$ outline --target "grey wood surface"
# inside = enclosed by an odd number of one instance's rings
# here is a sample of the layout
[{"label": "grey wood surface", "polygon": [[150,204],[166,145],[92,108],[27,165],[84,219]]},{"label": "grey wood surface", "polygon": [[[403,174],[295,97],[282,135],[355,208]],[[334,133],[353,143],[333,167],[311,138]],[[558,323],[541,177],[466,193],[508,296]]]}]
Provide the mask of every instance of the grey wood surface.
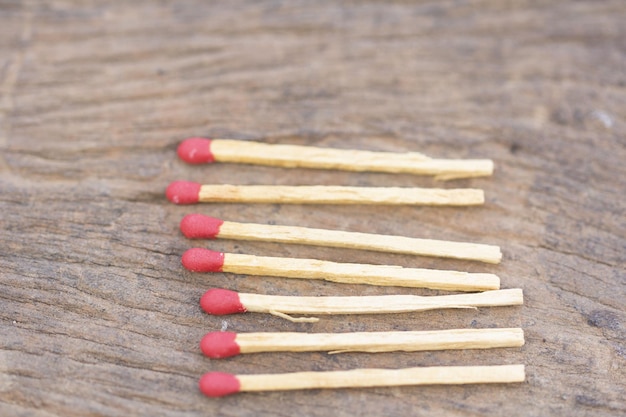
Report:
[{"label": "grey wood surface", "polygon": [[[18,1],[0,0],[0,414],[4,416],[235,415],[315,416],[624,415],[626,384],[626,167],[626,5],[621,1],[426,1],[286,2],[274,1],[190,2]],[[485,207],[459,208],[211,204],[199,206],[174,206],[163,197],[166,185],[177,178],[209,183],[260,184],[340,184],[360,186],[441,186],[424,177],[235,165],[189,166],[176,159],[176,144],[188,136],[226,137],[270,142],[385,151],[416,151],[443,158],[493,158],[497,167],[494,177],[444,183],[445,188],[469,186],[486,189]],[[498,273],[504,288],[524,288],[526,304],[520,307],[355,317],[325,317],[317,324],[297,324],[261,314],[212,317],[202,313],[197,300],[210,287],[285,295],[433,294],[437,292],[222,274],[193,274],[182,269],[179,256],[193,245],[243,253]],[[408,353],[328,355],[324,353],[251,354],[222,361],[203,358],[197,345],[204,334],[212,330],[321,332],[501,327],[520,327],[527,333],[524,348]],[[522,384],[443,387],[439,386],[243,394],[221,399],[206,399],[197,389],[198,378],[206,371],[253,373],[411,366],[507,364],[526,363],[528,380]],[[496,244],[505,252],[501,265],[290,245],[228,241],[188,242],[177,229],[181,217],[196,211],[233,221],[283,224]]]}]

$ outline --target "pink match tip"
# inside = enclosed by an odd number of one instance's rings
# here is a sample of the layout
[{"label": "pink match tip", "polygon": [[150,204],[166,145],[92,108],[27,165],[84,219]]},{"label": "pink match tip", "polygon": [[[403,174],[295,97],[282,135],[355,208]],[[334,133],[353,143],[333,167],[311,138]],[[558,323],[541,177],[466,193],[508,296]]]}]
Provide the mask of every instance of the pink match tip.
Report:
[{"label": "pink match tip", "polygon": [[243,313],[247,311],[245,307],[241,302],[238,293],[233,291],[222,289],[209,289],[201,298],[200,303],[201,307],[206,313],[214,315],[222,315],[238,313]]},{"label": "pink match tip", "polygon": [[206,334],[201,341],[200,344],[201,351],[207,356],[214,359],[221,358],[225,358],[238,355],[240,352],[240,347],[235,341],[237,334],[233,332],[216,331]]},{"label": "pink match tip", "polygon": [[181,142],[177,149],[177,153],[180,159],[188,163],[193,164],[211,163],[215,159],[210,147],[211,143],[211,139],[199,138],[196,137],[187,139]]},{"label": "pink match tip", "polygon": [[224,253],[201,248],[193,248],[186,251],[183,255],[181,260],[184,267],[189,270],[195,272],[221,272],[224,262]]},{"label": "pink match tip", "polygon": [[201,184],[187,181],[174,181],[167,187],[166,194],[168,200],[176,204],[193,204],[198,203]]},{"label": "pink match tip", "polygon": [[216,372],[212,372],[203,375],[199,381],[199,390],[205,395],[211,397],[220,397],[240,392],[240,382],[235,375],[227,373]]},{"label": "pink match tip", "polygon": [[220,227],[223,223],[223,220],[200,214],[189,214],[183,218],[180,224],[180,230],[187,238],[194,239],[215,239],[219,233]]}]

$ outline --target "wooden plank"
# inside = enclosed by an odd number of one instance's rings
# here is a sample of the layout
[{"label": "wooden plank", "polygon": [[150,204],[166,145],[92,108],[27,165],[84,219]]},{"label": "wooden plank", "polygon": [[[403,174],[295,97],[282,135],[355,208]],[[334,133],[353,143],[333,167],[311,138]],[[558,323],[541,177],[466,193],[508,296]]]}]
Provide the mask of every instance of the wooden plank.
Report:
[{"label": "wooden plank", "polygon": [[[0,414],[53,416],[116,415],[451,415],[622,415],[626,413],[626,312],[625,131],[625,6],[618,0],[590,2],[543,1],[442,3],[361,1],[356,3],[247,1],[229,2],[118,2],[57,0],[50,2],[0,1],[0,335]],[[315,324],[295,323],[260,314],[214,317],[202,314],[197,300],[210,286],[278,295],[437,294],[433,291],[214,274],[208,276],[184,271],[179,255],[199,242],[185,240],[177,224],[192,208],[170,204],[164,197],[165,186],[178,178],[203,183],[479,188],[486,190],[485,206],[466,208],[214,204],[192,209],[230,221],[279,224],[500,245],[504,255],[501,265],[342,249],[221,240],[206,242],[208,248],[227,252],[497,273],[504,288],[524,288],[524,307],[327,318]],[[191,135],[370,151],[421,152],[435,158],[490,158],[497,166],[493,177],[442,182],[414,176],[218,164],[204,167],[186,165],[175,158],[176,144]],[[333,332],[449,329],[450,328],[522,327],[527,337],[523,348],[378,354],[262,353],[215,362],[202,356],[198,344],[204,333],[225,328],[236,332],[275,331]],[[526,384],[446,387],[431,386],[243,394],[217,400],[202,397],[196,385],[203,372],[260,373],[458,365],[490,365],[525,363]]]}]

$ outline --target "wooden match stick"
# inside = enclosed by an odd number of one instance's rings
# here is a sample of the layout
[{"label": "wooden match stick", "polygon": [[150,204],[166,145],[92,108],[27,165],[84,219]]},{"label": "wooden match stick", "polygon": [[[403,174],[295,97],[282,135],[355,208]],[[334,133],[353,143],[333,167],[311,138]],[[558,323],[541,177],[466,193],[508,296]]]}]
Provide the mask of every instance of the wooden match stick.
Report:
[{"label": "wooden match stick", "polygon": [[302,372],[279,374],[236,375],[218,372],[208,373],[202,376],[199,382],[200,391],[210,397],[219,397],[240,392],[338,388],[425,385],[441,385],[487,383],[507,383],[522,382],[526,379],[524,365],[514,365],[480,366],[450,366],[422,367],[399,369],[358,369],[346,371],[314,372]]},{"label": "wooden match stick", "polygon": [[182,266],[193,272],[226,272],[240,274],[306,279],[318,279],[343,283],[426,288],[444,290],[467,291],[478,291],[498,289],[500,285],[499,277],[494,274],[413,268],[404,268],[400,266],[338,263],[312,259],[269,257],[218,252],[200,248],[191,248],[182,255]]},{"label": "wooden match stick", "polygon": [[490,245],[393,236],[288,226],[230,222],[200,214],[191,214],[184,217],[180,224],[181,231],[187,238],[198,239],[213,239],[217,238],[276,242],[369,250],[417,255],[473,260],[496,264],[500,262],[502,255],[499,247]]},{"label": "wooden match stick", "polygon": [[174,181],[167,187],[166,195],[169,200],[176,204],[215,203],[269,203],[292,204],[361,204],[458,206],[480,205],[484,203],[484,192],[479,189],[447,189],[423,188],[323,186],[224,185],[226,184],[208,185],[185,181]]},{"label": "wooden match stick", "polygon": [[378,314],[412,312],[424,311],[437,309],[486,307],[523,305],[523,293],[521,289],[512,289],[488,291],[480,293],[447,295],[443,296],[392,295],[372,296],[336,296],[326,297],[310,296],[306,297],[292,296],[282,296],[241,293],[223,289],[210,289],[202,296],[200,302],[201,307],[206,313],[214,315],[223,315],[248,312],[267,313],[274,314],[289,319],[288,314]]},{"label": "wooden match stick", "polygon": [[212,332],[205,335],[200,344],[202,352],[210,358],[224,358],[248,353],[267,352],[285,352],[329,351],[333,353],[354,352],[376,352],[441,350],[454,349],[480,349],[510,347],[518,347],[524,345],[524,334],[521,328],[503,328],[499,329],[464,329],[429,331],[365,332],[349,333],[297,333],[293,332],[267,333],[254,333]]},{"label": "wooden match stick", "polygon": [[427,175],[433,175],[442,180],[492,175],[494,167],[493,161],[486,159],[467,160],[451,159],[432,159],[420,153],[400,153],[347,150],[291,145],[280,145],[238,140],[218,139],[190,138],[180,144],[177,151],[180,158],[188,163],[197,164],[216,162],[227,162],[297,168],[296,167],[353,171],[365,171]]}]

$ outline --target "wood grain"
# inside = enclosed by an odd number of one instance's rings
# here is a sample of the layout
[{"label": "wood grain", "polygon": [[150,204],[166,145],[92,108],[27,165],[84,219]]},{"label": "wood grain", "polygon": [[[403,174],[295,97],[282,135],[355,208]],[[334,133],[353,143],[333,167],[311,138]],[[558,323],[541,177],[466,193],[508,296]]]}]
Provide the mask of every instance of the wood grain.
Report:
[{"label": "wood grain", "polygon": [[[306,2],[253,1],[213,2],[54,0],[48,2],[0,0],[0,341],[0,414],[9,416],[230,415],[244,416],[463,415],[624,415],[626,411],[626,221],[626,139],[626,30],[624,1],[406,1]],[[168,183],[177,179],[219,184],[320,185],[469,188],[486,189],[486,204],[478,207],[405,207],[212,204],[193,206],[193,210],[231,221],[280,224],[501,245],[504,257],[500,265],[331,248],[218,240],[206,246],[224,252],[497,273],[504,288],[524,288],[525,304],[519,307],[328,318],[312,325],[260,314],[213,317],[201,313],[197,300],[210,287],[283,295],[433,294],[437,292],[224,274],[203,275],[186,272],[179,263],[182,252],[195,245],[180,234],[177,222],[192,209],[169,204],[163,193]],[[358,173],[221,164],[199,167],[178,162],[175,151],[180,139],[193,136],[224,137],[273,143],[394,152],[420,152],[437,159],[494,159],[494,176],[446,182],[404,174]],[[214,362],[202,356],[197,343],[206,332],[226,328],[233,331],[381,331],[522,327],[527,337],[523,348],[377,354],[263,353]],[[431,386],[243,394],[214,401],[198,393],[197,379],[208,370],[235,373],[300,372],[423,366],[487,365],[525,363],[527,378],[524,384],[445,387]]]}]

